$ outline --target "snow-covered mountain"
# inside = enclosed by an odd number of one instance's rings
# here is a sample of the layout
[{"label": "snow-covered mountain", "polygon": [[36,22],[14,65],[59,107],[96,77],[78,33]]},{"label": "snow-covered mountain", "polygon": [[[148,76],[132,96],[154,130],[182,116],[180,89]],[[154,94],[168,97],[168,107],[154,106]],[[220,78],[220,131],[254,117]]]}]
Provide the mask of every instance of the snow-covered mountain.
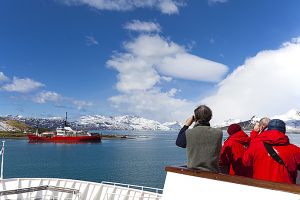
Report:
[{"label": "snow-covered mountain", "polygon": [[[158,130],[165,131],[174,130],[178,130],[183,126],[178,121],[161,123],[157,121],[148,119],[141,117],[128,115],[120,116],[87,115],[80,117],[79,121],[72,121],[67,123],[74,129],[89,130],[101,130],[105,129],[114,130]],[[15,131],[16,129],[10,125],[4,122],[9,119],[20,121],[34,128],[36,127],[45,128],[53,130],[64,125],[64,118],[59,117],[45,118],[31,118],[19,116],[8,116],[0,118],[0,131]],[[286,122],[287,127],[287,131],[292,132],[300,132],[300,111],[293,109],[284,114],[271,117],[273,119],[281,119]],[[238,119],[230,119],[223,122],[219,124],[215,125],[215,127],[225,128],[231,124],[236,123],[240,124],[243,128],[247,130],[252,129],[255,123],[260,120],[260,117],[255,117],[255,116],[250,119],[245,121]]]},{"label": "snow-covered mountain", "polygon": [[[179,130],[182,126],[177,122],[171,122],[161,123],[157,121],[148,119],[142,117],[127,115],[121,116],[117,116],[111,117],[113,116],[91,115],[81,116],[78,121],[69,121],[68,123],[71,127],[75,129],[86,130],[103,130],[107,129],[112,130],[159,130],[164,131],[175,130]],[[4,118],[13,120],[20,121],[32,127],[46,128],[52,130],[53,130],[64,125],[64,118],[55,117],[49,118],[33,118],[17,116],[8,116]]]},{"label": "snow-covered mountain", "polygon": [[295,109],[292,109],[285,114],[279,115],[272,117],[274,119],[280,119],[284,121],[285,121],[287,130],[291,132],[300,132],[300,111],[299,111]]},{"label": "snow-covered mountain", "polygon": [[5,121],[0,121],[0,131],[18,131],[16,128],[10,125]]},{"label": "snow-covered mountain", "polygon": [[[164,131],[173,130],[177,130],[179,126],[176,126],[176,123],[172,122],[162,124],[157,121],[146,119],[142,117],[132,116],[129,115],[112,117],[112,116],[109,117],[100,115],[96,115],[92,116],[88,115],[86,116],[82,116],[78,122],[79,125],[85,128],[107,129],[128,130],[160,130]],[[177,124],[179,124],[178,121]]]},{"label": "snow-covered mountain", "polygon": [[299,111],[295,109],[292,109],[287,112],[287,113],[280,115],[273,116],[272,118],[280,119],[284,121],[287,121],[296,120],[300,121],[300,111]]},{"label": "snow-covered mountain", "polygon": [[243,121],[239,119],[229,119],[227,120],[226,120],[221,123],[216,125],[215,127],[225,127],[230,126],[228,125],[235,123],[239,123]]},{"label": "snow-covered mountain", "polygon": [[168,127],[172,130],[179,130],[184,126],[177,121],[173,121],[175,122],[166,122],[161,125],[163,125]]},{"label": "snow-covered mountain", "polygon": [[[300,111],[299,111],[296,109],[292,109],[287,112],[287,113],[271,117],[271,119],[279,119],[283,120],[286,124],[287,131],[290,132],[300,132]],[[237,123],[241,125],[244,129],[248,129],[253,127],[256,121],[257,122],[262,118],[260,117],[255,116],[250,119],[245,121],[244,121],[237,119],[230,119],[223,122],[215,126],[218,127],[226,127],[233,123]]]}]

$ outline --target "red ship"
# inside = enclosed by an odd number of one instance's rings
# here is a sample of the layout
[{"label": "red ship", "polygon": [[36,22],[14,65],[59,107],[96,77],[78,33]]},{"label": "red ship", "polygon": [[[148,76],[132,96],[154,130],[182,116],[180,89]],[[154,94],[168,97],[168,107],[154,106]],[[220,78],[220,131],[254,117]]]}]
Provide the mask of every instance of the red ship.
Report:
[{"label": "red ship", "polygon": [[66,114],[66,119],[63,128],[57,128],[56,131],[46,132],[40,133],[39,134],[37,130],[36,133],[31,133],[27,135],[29,140],[29,142],[47,142],[66,143],[71,143],[92,142],[101,142],[101,135],[98,133],[93,133],[82,131],[77,131],[73,130],[70,126],[67,125],[67,116]]}]

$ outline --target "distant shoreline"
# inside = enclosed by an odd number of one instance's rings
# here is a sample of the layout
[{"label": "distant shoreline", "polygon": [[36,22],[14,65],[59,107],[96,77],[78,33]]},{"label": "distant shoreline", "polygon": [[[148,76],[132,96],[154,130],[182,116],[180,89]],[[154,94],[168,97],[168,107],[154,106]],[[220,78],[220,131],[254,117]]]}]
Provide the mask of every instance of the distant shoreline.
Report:
[{"label": "distant shoreline", "polygon": [[[0,132],[0,139],[11,139],[22,140],[26,140],[28,139],[26,134],[17,132]],[[123,139],[135,139],[135,137],[130,136],[126,135],[122,135],[108,134],[101,134],[102,136],[102,140],[106,140]]]}]

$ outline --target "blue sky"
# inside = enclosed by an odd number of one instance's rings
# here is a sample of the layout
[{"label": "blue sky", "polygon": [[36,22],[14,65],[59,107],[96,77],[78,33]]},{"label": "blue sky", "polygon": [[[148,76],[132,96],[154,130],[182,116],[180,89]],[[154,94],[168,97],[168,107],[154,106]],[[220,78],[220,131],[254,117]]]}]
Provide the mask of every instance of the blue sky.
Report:
[{"label": "blue sky", "polygon": [[188,0],[177,1],[173,0],[126,1],[75,0],[19,1],[0,1],[0,115],[18,115],[40,117],[63,116],[66,110],[73,119],[86,114],[98,114],[109,115],[132,114],[162,121],[183,120],[191,113],[196,105],[204,103],[212,107],[217,121],[233,118],[246,119],[254,114],[270,116],[283,113],[292,108],[300,109],[298,79],[299,73],[299,59],[296,55],[299,51],[300,22],[299,1],[295,0],[282,1],[278,0]]}]

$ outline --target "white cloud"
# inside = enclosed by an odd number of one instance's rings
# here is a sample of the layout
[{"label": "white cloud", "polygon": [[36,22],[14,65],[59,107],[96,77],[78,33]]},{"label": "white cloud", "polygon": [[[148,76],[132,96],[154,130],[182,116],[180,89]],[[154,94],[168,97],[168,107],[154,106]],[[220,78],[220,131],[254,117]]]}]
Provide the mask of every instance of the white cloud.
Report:
[{"label": "white cloud", "polygon": [[115,69],[119,72],[118,78],[117,89],[123,92],[128,92],[134,90],[144,90],[152,88],[160,79],[160,77],[156,71],[145,60],[134,55],[130,54],[123,54],[118,57],[114,57],[106,63],[107,65]]},{"label": "white cloud", "polygon": [[2,82],[8,80],[8,77],[5,76],[3,72],[0,72],[0,82]]},{"label": "white cloud", "polygon": [[187,53],[180,53],[173,56],[163,58],[161,62],[158,67],[158,70],[162,73],[166,75],[178,78],[186,79],[191,80],[198,80],[212,82],[216,82],[222,79],[222,78],[227,71],[227,67],[225,65],[218,63]]},{"label": "white cloud", "polygon": [[208,4],[211,5],[218,3],[225,3],[229,1],[227,0],[208,0]]},{"label": "white cloud", "polygon": [[[26,99],[26,100],[30,99],[32,101],[36,103],[42,104],[49,103],[55,103],[55,105],[70,105],[74,107],[76,107],[76,109],[81,110],[93,105],[93,103],[68,97],[63,96],[53,91],[40,91],[42,92],[34,91],[40,88],[45,86],[45,85],[39,82],[33,80],[29,78],[25,78],[21,79],[16,77],[14,77],[12,81],[7,77],[5,76],[3,72],[0,72],[0,82],[2,81],[10,81],[7,83],[5,83],[1,88],[0,86],[0,90],[11,92],[16,92],[23,93],[21,99]],[[30,94],[25,94],[28,93]]]},{"label": "white cloud", "polygon": [[113,56],[107,63],[108,66],[116,69],[119,73],[118,78],[117,89],[122,92],[128,92],[132,90],[145,90],[150,89],[156,85],[161,80],[165,80],[164,76],[179,78],[190,80],[215,82],[220,80],[227,71],[227,67],[225,65],[208,60],[188,53],[184,47],[163,38],[157,35],[142,35],[130,42],[124,43],[125,53],[121,53]]},{"label": "white cloud", "polygon": [[79,100],[74,100],[72,101],[73,105],[75,105],[78,110],[81,110],[87,107],[89,107],[93,105],[93,103],[85,101]]},{"label": "white cloud", "polygon": [[67,4],[68,5],[87,5],[94,8],[101,10],[106,10],[125,11],[132,10],[138,8],[154,8],[160,10],[162,13],[167,14],[175,14],[179,12],[178,6],[179,6],[183,5],[174,0],[121,0],[60,0],[63,2]]},{"label": "white cloud", "polygon": [[124,28],[128,30],[130,30],[140,32],[160,32],[161,30],[161,28],[159,24],[158,23],[142,21],[138,20],[133,20],[130,22],[125,24]]},{"label": "white cloud", "polygon": [[41,104],[50,103],[54,103],[57,105],[71,105],[75,107],[76,107],[77,110],[81,110],[93,105],[91,102],[83,101],[84,100],[79,100],[67,97],[65,97],[55,92],[51,91],[43,91],[39,93],[33,98],[34,103],[35,102]]},{"label": "white cloud", "polygon": [[43,104],[41,103],[54,102],[58,102],[62,100],[62,96],[55,92],[49,91],[45,91],[38,93],[34,99],[33,99],[36,103],[40,103]]},{"label": "white cloud", "polygon": [[159,1],[158,7],[161,11],[162,13],[169,14],[169,15],[172,14],[177,13],[179,12],[178,7],[175,3],[174,1],[170,0],[161,0],[163,1]]},{"label": "white cloud", "polygon": [[125,52],[114,55],[111,59],[107,61],[107,66],[111,67],[119,72],[118,77],[117,88],[122,94],[110,98],[109,100],[116,109],[162,121],[175,120],[182,120],[186,117],[191,114],[195,104],[184,99],[176,98],[177,89],[174,88],[167,92],[163,92],[157,88],[159,83],[163,81],[170,81],[174,78],[178,78],[190,80],[214,82],[219,81],[227,71],[227,67],[225,65],[208,60],[189,53],[185,47],[163,38],[158,35],[148,35],[142,34],[132,41],[124,43]]},{"label": "white cloud", "polygon": [[187,100],[183,99],[174,98],[175,92],[176,94],[176,89],[172,89],[165,93],[155,89],[152,89],[147,91],[136,91],[129,94],[124,94],[112,97],[109,100],[115,108],[121,111],[129,113],[133,113],[142,116],[161,121],[161,122],[177,120],[182,122],[187,117],[192,114],[192,110],[195,105],[191,102]]},{"label": "white cloud", "polygon": [[41,83],[28,78],[21,79],[16,77],[14,77],[11,83],[9,83],[3,86],[2,89],[4,89],[6,91],[12,92],[16,92],[25,93],[33,91],[39,88],[44,86],[45,85]]},{"label": "white cloud", "polygon": [[85,41],[87,46],[98,45],[99,44],[97,40],[92,36],[85,36],[85,40],[87,41]]},{"label": "white cloud", "polygon": [[161,76],[161,79],[167,82],[169,82],[173,80],[171,77],[163,76]]},{"label": "white cloud", "polygon": [[211,106],[214,112],[214,117],[216,123],[230,118],[249,119],[252,115],[267,116],[273,116],[279,113],[283,113],[292,108],[300,108],[300,86],[299,82],[300,68],[300,38],[285,43],[278,50],[268,50],[259,52],[256,56],[247,59],[243,65],[239,67],[220,83],[217,93],[214,95],[206,98],[202,101]]}]

